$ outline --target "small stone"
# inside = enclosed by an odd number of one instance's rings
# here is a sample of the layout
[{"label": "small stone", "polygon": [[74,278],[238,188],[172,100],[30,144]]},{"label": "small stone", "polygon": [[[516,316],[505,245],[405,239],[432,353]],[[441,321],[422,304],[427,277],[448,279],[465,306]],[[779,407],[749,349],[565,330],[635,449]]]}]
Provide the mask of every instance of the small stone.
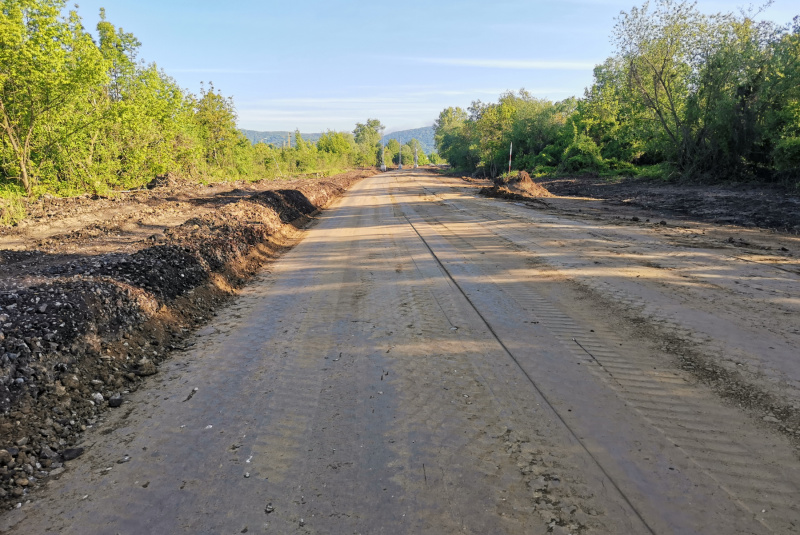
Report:
[{"label": "small stone", "polygon": [[265,508],[265,512],[268,514],[272,513],[274,511],[274,507],[271,502],[267,504]]},{"label": "small stone", "polygon": [[24,437],[16,441],[16,445],[20,447],[27,445],[28,441],[29,441],[28,437]]},{"label": "small stone", "polygon": [[6,465],[11,462],[12,462],[13,458],[13,457],[8,451],[4,449],[0,449],[0,465]]},{"label": "small stone", "polygon": [[765,416],[761,419],[765,422],[772,423],[779,423],[779,420],[773,416]]},{"label": "small stone", "polygon": [[47,309],[47,305],[45,304],[43,304],[43,305],[37,308],[37,312],[43,314],[45,313]]},{"label": "small stone", "polygon": [[244,475],[245,478],[249,478],[250,477],[250,473],[249,472],[245,472]]},{"label": "small stone", "polygon": [[631,221],[637,222],[641,220],[636,216],[632,216],[634,217],[631,217]]},{"label": "small stone", "polygon": [[24,495],[24,490],[20,487],[16,487],[11,490],[11,492],[12,496],[16,497],[20,497]]},{"label": "small stone", "polygon": [[18,486],[23,487],[27,487],[30,483],[30,481],[26,478],[20,478],[15,481],[15,482]]},{"label": "small stone", "polygon": [[97,403],[102,403],[104,400],[102,394],[96,392],[91,395],[92,400],[96,402]]},{"label": "small stone", "polygon": [[69,461],[73,460],[77,458],[83,454],[85,450],[81,446],[76,448],[70,448],[63,451],[62,457],[64,461]]},{"label": "small stone", "polygon": [[302,527],[305,525],[304,519],[302,518],[300,518],[299,522],[299,526]]},{"label": "small stone", "polygon": [[123,399],[121,395],[117,394],[108,399],[108,403],[109,407],[113,408],[117,408],[121,406],[123,402]]},{"label": "small stone", "polygon": [[58,457],[58,454],[54,452],[51,448],[47,446],[43,446],[41,449],[39,457],[46,459],[54,459]]},{"label": "small stone", "polygon": [[52,478],[53,477],[57,476],[65,472],[65,470],[63,467],[59,467],[50,471],[49,474]]},{"label": "small stone", "polygon": [[137,368],[135,374],[139,376],[148,376],[156,374],[158,370],[156,366],[153,362],[146,358],[142,358],[137,364]]}]

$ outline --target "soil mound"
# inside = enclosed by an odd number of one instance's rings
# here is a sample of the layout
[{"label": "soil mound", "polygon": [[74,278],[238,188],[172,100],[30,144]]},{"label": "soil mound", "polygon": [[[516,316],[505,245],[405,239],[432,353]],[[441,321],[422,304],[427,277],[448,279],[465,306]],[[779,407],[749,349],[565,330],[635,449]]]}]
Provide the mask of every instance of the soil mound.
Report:
[{"label": "soil mound", "polygon": [[499,177],[494,180],[495,187],[500,188],[505,188],[510,191],[525,194],[531,197],[554,197],[547,189],[533,181],[529,174],[522,169],[516,176],[508,177]]},{"label": "soil mound", "polygon": [[479,194],[488,197],[510,200],[517,200],[521,201],[530,200],[529,198],[521,194],[510,191],[507,187],[495,185],[490,187],[484,187],[479,190]]}]

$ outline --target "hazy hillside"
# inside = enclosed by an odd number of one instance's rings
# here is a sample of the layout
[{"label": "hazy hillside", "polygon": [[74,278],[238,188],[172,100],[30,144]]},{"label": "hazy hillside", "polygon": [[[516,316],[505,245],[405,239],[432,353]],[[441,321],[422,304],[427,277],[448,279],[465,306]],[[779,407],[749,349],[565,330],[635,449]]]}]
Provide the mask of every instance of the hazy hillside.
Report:
[{"label": "hazy hillside", "polygon": [[[391,139],[395,139],[403,145],[412,139],[417,139],[420,143],[425,153],[428,154],[435,151],[434,135],[433,126],[400,131],[385,135],[382,140],[384,143]],[[294,132],[282,131],[259,131],[240,129],[251,142],[256,143],[263,140],[267,144],[272,144],[279,147],[283,145],[289,135],[294,145]],[[320,137],[322,133],[301,133],[302,138],[306,141],[316,142]]]},{"label": "hazy hillside", "polygon": [[384,143],[391,139],[395,139],[402,144],[404,144],[414,138],[419,141],[425,153],[428,154],[435,151],[434,134],[433,126],[419,128],[394,132],[383,137],[383,141]]},{"label": "hazy hillside", "polygon": [[[268,144],[272,144],[279,147],[283,146],[283,143],[287,140],[287,136],[290,136],[292,145],[294,145],[294,132],[282,131],[257,131],[241,129],[242,132],[251,142],[256,143],[262,141]],[[310,141],[315,143],[320,138],[321,133],[300,133],[304,141]]]}]

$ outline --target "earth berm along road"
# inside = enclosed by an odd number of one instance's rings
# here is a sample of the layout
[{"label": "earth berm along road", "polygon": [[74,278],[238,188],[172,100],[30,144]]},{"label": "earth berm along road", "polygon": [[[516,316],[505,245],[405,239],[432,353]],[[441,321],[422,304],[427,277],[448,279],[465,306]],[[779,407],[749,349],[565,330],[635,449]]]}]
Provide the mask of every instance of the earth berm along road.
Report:
[{"label": "earth berm along road", "polygon": [[301,243],[250,284],[241,297],[195,336],[195,345],[163,365],[150,386],[141,388],[103,425],[86,434],[87,452],[33,502],[2,517],[0,530],[13,534],[50,533],[110,534],[181,533],[483,533],[744,534],[797,532],[800,476],[796,435],[800,290],[796,263],[761,257],[715,239],[711,226],[616,223],[583,213],[477,198],[458,180],[409,170],[382,174],[361,182],[320,217]]}]

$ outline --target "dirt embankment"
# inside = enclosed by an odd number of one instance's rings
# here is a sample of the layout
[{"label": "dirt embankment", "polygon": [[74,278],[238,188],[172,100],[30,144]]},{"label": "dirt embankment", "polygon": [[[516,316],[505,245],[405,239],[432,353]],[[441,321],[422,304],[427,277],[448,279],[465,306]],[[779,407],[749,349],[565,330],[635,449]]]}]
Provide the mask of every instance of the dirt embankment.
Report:
[{"label": "dirt embankment", "polygon": [[173,180],[151,191],[141,191],[110,199],[51,199],[43,201],[28,222],[16,228],[4,228],[0,236],[0,502],[12,499],[17,502],[43,479],[63,471],[61,464],[81,454],[83,449],[72,447],[106,407],[118,407],[143,377],[157,373],[159,363],[174,349],[182,347],[182,340],[264,264],[293,242],[297,228],[355,182],[376,172],[370,170],[352,172],[328,179],[224,185],[205,187]]}]

